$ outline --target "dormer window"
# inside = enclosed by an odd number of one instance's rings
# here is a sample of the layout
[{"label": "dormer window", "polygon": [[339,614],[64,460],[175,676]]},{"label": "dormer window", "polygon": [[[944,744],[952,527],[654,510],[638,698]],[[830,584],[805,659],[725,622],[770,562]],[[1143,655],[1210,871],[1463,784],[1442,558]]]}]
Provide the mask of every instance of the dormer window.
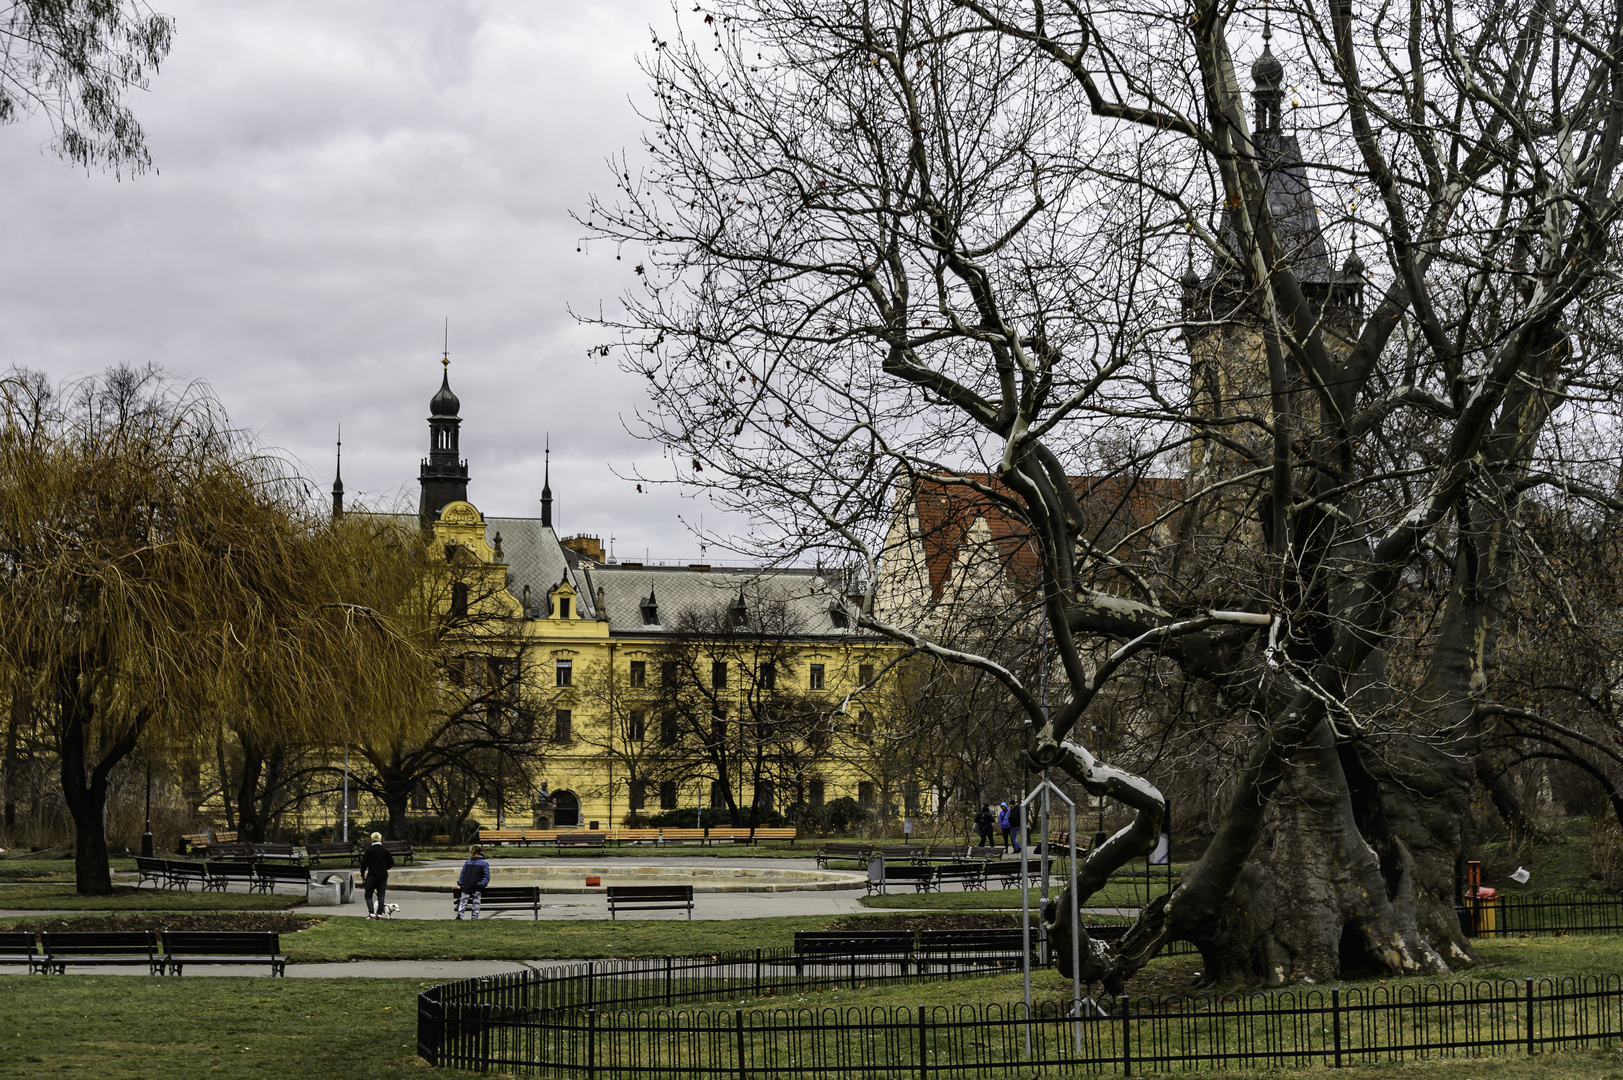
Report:
[{"label": "dormer window", "polygon": [[659,624],[659,614],[656,596],[651,589],[650,595],[642,600],[640,606],[643,625],[650,626]]},{"label": "dormer window", "polygon": [[736,600],[729,610],[729,621],[733,627],[743,628],[748,626],[748,613],[743,592],[741,590]]},{"label": "dormer window", "polygon": [[839,629],[844,629],[849,627],[849,618],[845,610],[842,606],[837,604],[829,606],[829,614],[833,627]]},{"label": "dormer window", "polygon": [[571,618],[571,599],[568,597],[558,597],[558,617],[562,619],[567,619]]}]

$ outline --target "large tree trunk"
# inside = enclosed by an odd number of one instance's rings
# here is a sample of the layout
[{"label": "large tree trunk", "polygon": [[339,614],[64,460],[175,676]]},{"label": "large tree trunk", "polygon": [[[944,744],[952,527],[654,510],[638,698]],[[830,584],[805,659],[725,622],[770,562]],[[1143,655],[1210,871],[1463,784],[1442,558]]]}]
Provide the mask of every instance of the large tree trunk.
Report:
[{"label": "large tree trunk", "polygon": [[70,662],[59,675],[58,692],[60,713],[58,747],[61,782],[65,801],[75,826],[75,868],[77,893],[84,895],[111,895],[112,888],[106,827],[106,808],[109,777],[113,769],[133,751],[150,712],[145,710],[99,746],[99,757],[92,761],[91,733],[96,717],[96,706],[90,689],[82,680],[79,666]]}]

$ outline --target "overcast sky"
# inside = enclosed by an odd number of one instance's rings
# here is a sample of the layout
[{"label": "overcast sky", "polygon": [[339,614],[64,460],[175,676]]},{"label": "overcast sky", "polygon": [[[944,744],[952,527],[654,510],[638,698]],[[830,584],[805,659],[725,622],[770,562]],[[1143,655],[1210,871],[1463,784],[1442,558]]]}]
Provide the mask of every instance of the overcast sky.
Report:
[{"label": "overcast sky", "polygon": [[334,434],[343,424],[345,484],[351,499],[416,499],[418,463],[427,450],[427,403],[439,385],[442,321],[451,318],[451,384],[462,400],[462,452],[470,463],[470,498],[489,515],[537,515],[544,439],[550,431],[559,531],[615,535],[618,554],[687,560],[699,552],[677,517],[720,516],[668,489],[639,494],[610,470],[660,469],[659,451],[624,432],[642,390],[609,359],[586,357],[595,335],[568,314],[614,301],[634,265],[600,249],[576,253],[580,231],[569,218],[592,190],[612,190],[604,158],[636,143],[640,127],[631,101],[645,96],[636,58],[648,48],[651,24],[667,34],[675,17],[664,0],[492,3],[439,0],[326,3],[154,0],[178,21],[173,51],[149,90],[133,98],[158,170],[131,181],[74,169],[49,152],[50,129],[37,120],[0,128],[0,185],[7,207],[0,256],[0,362],[40,368],[56,379],[97,372],[115,363],[158,363],[179,376],[208,380],[237,423],[292,454],[325,485],[331,481]]}]

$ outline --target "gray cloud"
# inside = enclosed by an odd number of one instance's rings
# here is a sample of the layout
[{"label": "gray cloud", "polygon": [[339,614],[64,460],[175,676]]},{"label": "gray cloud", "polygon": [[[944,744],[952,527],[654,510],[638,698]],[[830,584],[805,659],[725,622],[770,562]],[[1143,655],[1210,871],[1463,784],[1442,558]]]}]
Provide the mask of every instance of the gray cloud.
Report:
[{"label": "gray cloud", "polygon": [[426,403],[438,385],[441,320],[451,317],[452,383],[461,399],[472,499],[490,514],[537,513],[544,437],[550,431],[562,529],[618,537],[622,552],[687,559],[697,547],[675,519],[705,511],[713,528],[721,516],[667,489],[639,495],[610,468],[662,471],[658,448],[635,441],[621,427],[641,401],[641,389],[608,358],[586,356],[594,332],[575,325],[567,309],[594,310],[629,284],[632,263],[600,250],[579,254],[569,212],[609,184],[604,158],[636,142],[640,127],[629,100],[644,94],[635,57],[673,16],[662,0],[601,0],[580,4],[176,2],[158,5],[178,18],[175,50],[150,90],[135,100],[159,172],[129,182],[76,172],[48,153],[49,130],[38,120],[0,129],[0,178],[11,210],[0,256],[0,361],[37,367],[60,379],[122,362],[153,363],[212,385],[236,420],[330,480],[334,429],[344,424],[346,488],[367,498],[415,497],[416,467],[426,448]]}]

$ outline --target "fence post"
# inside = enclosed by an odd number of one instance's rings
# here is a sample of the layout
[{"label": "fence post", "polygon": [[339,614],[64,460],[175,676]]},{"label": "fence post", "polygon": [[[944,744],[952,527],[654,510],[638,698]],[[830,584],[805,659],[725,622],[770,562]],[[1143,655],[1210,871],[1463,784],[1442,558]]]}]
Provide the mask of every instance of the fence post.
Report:
[{"label": "fence post", "polygon": [[1527,1052],[1529,1056],[1533,1056],[1535,1052],[1534,1018],[1533,1014],[1534,1002],[1534,981],[1532,977],[1527,977],[1525,981],[1526,1002],[1525,1007],[1526,1041]]},{"label": "fence post", "polygon": [[588,1023],[587,1072],[588,1080],[595,1080],[596,1074],[596,1009],[587,1011]]},{"label": "fence post", "polygon": [[587,965],[586,981],[587,985],[587,1006],[589,1010],[595,1006],[595,962],[589,961]]},{"label": "fence post", "polygon": [[1331,993],[1332,1022],[1334,1053],[1334,1068],[1342,1068],[1341,1035],[1341,1021],[1339,1007],[1339,988],[1332,988]]},{"label": "fence post", "polygon": [[756,947],[754,955],[754,974],[755,994],[756,998],[760,998],[762,992],[761,981],[761,949]]},{"label": "fence post", "polygon": [[668,1007],[672,1002],[672,976],[673,959],[669,954],[665,959],[665,1003]]},{"label": "fence post", "polygon": [[926,1035],[926,1007],[920,1003],[917,1014],[920,1080],[928,1080],[927,1046]]},{"label": "fence post", "polygon": [[743,1014],[741,1009],[735,1009],[735,1019],[736,1041],[738,1064],[738,1074],[739,1080],[746,1080],[745,1040]]},{"label": "fence post", "polygon": [[1130,999],[1124,993],[1121,999],[1123,1076],[1132,1076],[1131,1057],[1131,1030]]}]

